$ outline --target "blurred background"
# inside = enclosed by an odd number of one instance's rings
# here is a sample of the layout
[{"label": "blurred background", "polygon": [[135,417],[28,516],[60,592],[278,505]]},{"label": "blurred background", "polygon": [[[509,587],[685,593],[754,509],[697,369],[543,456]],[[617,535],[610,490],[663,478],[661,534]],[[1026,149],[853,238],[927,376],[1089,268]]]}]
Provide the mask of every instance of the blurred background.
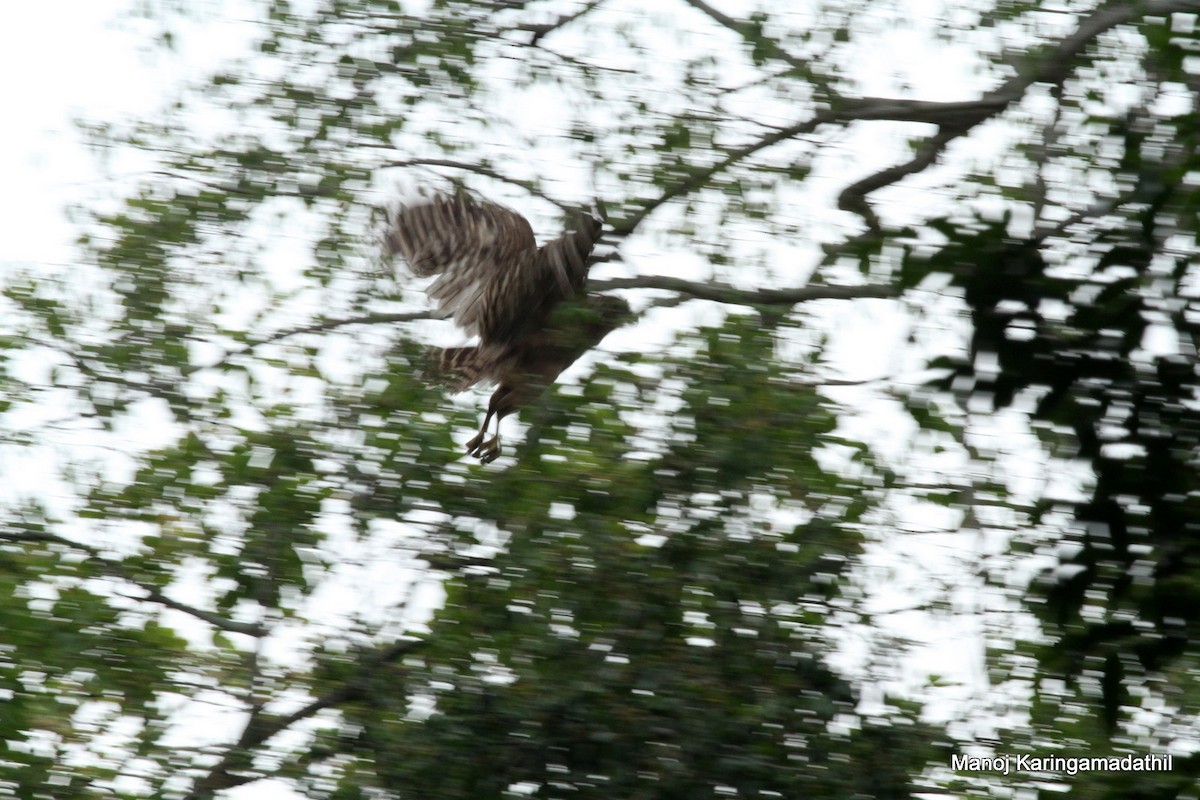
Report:
[{"label": "blurred background", "polygon": [[[1197,798],[1200,697],[1200,277],[1196,239],[1200,201],[1200,3],[1187,0],[1090,3],[664,1],[105,2],[0,11],[3,136],[0,268],[0,794],[20,798],[845,798],[964,797]],[[420,380],[428,346],[461,346],[466,336],[431,311],[426,285],[380,247],[388,220],[404,197],[462,188],[524,214],[541,243],[570,228],[573,211],[601,202],[608,216],[588,290],[627,299],[637,317],[576,363],[542,399],[503,421],[503,455],[485,466],[463,453],[487,406],[485,390],[454,394]],[[1170,771],[964,770],[961,757],[1173,755]]]}]

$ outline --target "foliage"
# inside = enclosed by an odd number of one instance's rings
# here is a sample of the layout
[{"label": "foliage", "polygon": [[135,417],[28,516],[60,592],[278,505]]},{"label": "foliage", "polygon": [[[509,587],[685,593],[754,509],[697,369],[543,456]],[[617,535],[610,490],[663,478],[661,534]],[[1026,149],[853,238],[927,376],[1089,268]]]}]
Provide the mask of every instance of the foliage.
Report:
[{"label": "foliage", "polygon": [[[947,774],[950,752],[986,748],[1080,754],[1195,751],[1197,629],[1196,192],[1195,2],[959,5],[932,26],[903,3],[834,2],[727,12],[699,0],[662,4],[441,1],[261,3],[257,53],[183,92],[159,119],[95,130],[97,146],[152,154],[153,175],[84,209],[79,264],[57,274],[43,266],[6,268],[0,367],[3,456],[11,474],[0,541],[3,789],[14,797],[206,797],[271,778],[309,797],[907,797],[915,790],[1050,793],[1044,777]],[[459,453],[479,397],[449,398],[418,378],[426,344],[451,335],[425,319],[420,288],[380,261],[378,231],[401,182],[467,186],[522,209],[544,234],[570,209],[601,199],[611,232],[591,288],[628,294],[643,316],[523,416],[495,465],[469,464]],[[944,512],[982,613],[992,691],[947,725],[938,678],[901,687],[869,565],[880,549],[924,571],[922,540],[904,533]],[[858,65],[908,32],[940,38],[975,70],[968,102],[931,101]],[[926,371],[920,388],[896,371],[868,386],[820,377],[840,367],[850,306],[903,312],[911,335],[884,355]],[[1139,782],[1137,797],[1188,797],[1200,764],[1179,756],[1174,773]],[[925,575],[905,613],[948,614],[964,589]],[[1130,785],[1087,774],[1053,777],[1084,797],[1131,796]],[[1041,441],[1021,451],[1003,437],[1012,414]],[[150,9],[183,36],[186,9]],[[1009,470],[1016,461],[1041,478],[1033,488]],[[890,420],[883,431],[859,435],[866,417]],[[867,666],[845,666],[853,645],[866,649]],[[1004,544],[972,551],[973,532]]]}]

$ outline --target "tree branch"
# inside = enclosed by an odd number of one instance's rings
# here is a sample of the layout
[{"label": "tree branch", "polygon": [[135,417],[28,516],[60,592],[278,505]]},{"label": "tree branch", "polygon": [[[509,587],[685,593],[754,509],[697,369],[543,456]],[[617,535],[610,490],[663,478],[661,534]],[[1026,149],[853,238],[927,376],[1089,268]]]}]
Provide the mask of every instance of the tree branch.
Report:
[{"label": "tree branch", "polygon": [[[126,376],[103,371],[91,365],[87,356],[73,351],[67,343],[30,336],[29,341],[60,353],[68,359],[76,370],[85,378],[97,383],[110,383],[166,401],[170,405],[174,405],[179,399],[177,385],[150,376],[144,381],[138,381]],[[113,408],[122,408],[127,404],[119,400],[113,404]]]},{"label": "tree branch", "polygon": [[[823,123],[878,120],[921,122],[937,125],[939,130],[912,161],[870,176],[844,191],[842,199],[875,230],[879,230],[879,220],[865,203],[865,195],[930,166],[946,143],[1003,111],[1022,97],[1028,88],[1035,83],[1059,84],[1069,75],[1073,60],[1099,35],[1117,26],[1144,16],[1186,12],[1200,12],[1200,0],[1147,0],[1106,5],[1082,20],[1076,31],[1053,46],[1029,68],[1022,71],[979,99],[970,101],[938,102],[876,97],[846,98],[835,95],[828,100],[830,107],[807,120],[779,130],[727,154],[725,158],[675,183],[632,215],[614,226],[616,235],[622,237],[630,235],[644,219],[665,203],[702,187],[715,175],[754,154],[775,144],[811,132]],[[738,23],[700,0],[683,0],[726,27],[741,30]]]},{"label": "tree branch", "polygon": [[833,99],[834,115],[839,120],[884,120],[924,122],[952,128],[971,128],[1003,110],[1020,98],[1029,87],[1036,83],[1059,84],[1068,77],[1073,59],[1097,36],[1117,26],[1141,17],[1163,15],[1178,12],[1200,12],[1200,0],[1148,0],[1106,5],[1081,21],[1075,32],[1053,46],[1040,58],[1032,58],[1033,67],[1021,71],[978,100],[949,102],[937,102],[875,97]]},{"label": "tree branch", "polygon": [[[719,24],[736,33],[745,39],[748,32],[748,25],[725,14],[702,0],[684,0],[685,3],[703,13]],[[807,69],[808,65],[805,61],[791,54],[776,42],[763,37],[758,40],[759,46],[769,55],[788,64],[798,70]]]},{"label": "tree branch", "polygon": [[728,152],[724,158],[710,166],[695,168],[691,174],[675,183],[630,216],[613,225],[613,233],[620,239],[632,234],[641,222],[658,208],[674,198],[686,195],[703,186],[716,174],[768,147],[810,132],[823,123],[835,121],[835,117],[823,112],[808,120],[772,132],[741,148]]},{"label": "tree branch", "polygon": [[361,660],[356,675],[289,715],[272,715],[253,710],[237,742],[233,744],[218,763],[203,777],[197,780],[185,800],[208,800],[217,792],[257,780],[258,776],[248,773],[238,774],[241,765],[251,760],[251,751],[298,722],[311,717],[322,711],[366,696],[364,685],[374,670],[391,663],[425,645],[427,641],[419,639],[402,639],[372,654],[365,655]]},{"label": "tree branch", "polygon": [[[714,176],[776,144],[810,133],[821,125],[836,122],[882,120],[922,122],[938,125],[938,132],[926,140],[912,160],[874,173],[841,191],[838,207],[857,214],[865,220],[870,235],[877,236],[883,231],[880,220],[865,198],[871,193],[931,166],[948,143],[1010,106],[1035,82],[1060,83],[1070,71],[1072,60],[1099,34],[1142,15],[1200,10],[1200,0],[1150,0],[1146,2],[1105,6],[1083,20],[1075,32],[1058,43],[1035,67],[1018,74],[978,100],[947,103],[875,97],[834,99],[830,108],[806,120],[770,132],[740,148],[726,152],[724,158],[707,166],[697,168],[626,218],[612,224],[613,236],[626,238],[660,206],[705,186]],[[741,291],[732,287],[689,282],[670,278],[649,276],[591,283],[592,290],[631,289],[662,289],[702,299],[746,305],[788,304],[823,298],[886,297],[897,294],[888,287],[807,287],[789,290]],[[346,325],[412,321],[432,317],[428,311],[403,314],[371,314],[353,318],[323,320],[310,325],[278,331],[225,354],[213,364],[188,367],[184,376],[225,363],[260,346],[299,334],[328,331]],[[447,159],[415,158],[381,164],[393,167],[440,167],[470,172],[519,187],[571,213],[579,209],[546,195],[534,183],[507,176],[488,167]],[[743,25],[701,0],[683,0],[727,28],[740,31]],[[552,24],[558,27],[596,8],[598,1]],[[803,64],[781,54],[775,54],[795,67]]]},{"label": "tree branch", "polygon": [[497,181],[516,186],[554,205],[568,213],[577,213],[579,208],[549,196],[534,183],[507,176],[488,167],[448,159],[428,158],[416,158],[397,161],[380,163],[379,167],[389,167],[402,168],[422,166],[427,167],[441,167],[469,172],[487,177]]},{"label": "tree branch", "polygon": [[92,561],[98,563],[101,573],[137,587],[146,593],[146,597],[123,596],[144,602],[151,602],[190,615],[226,632],[243,634],[254,637],[264,637],[269,631],[262,626],[252,623],[242,623],[227,619],[217,614],[176,601],[167,596],[157,587],[143,583],[129,576],[125,568],[119,561],[103,556],[98,549],[54,534],[40,531],[16,531],[9,530],[0,531],[0,539],[15,542],[40,542],[56,544],[86,553]]},{"label": "tree branch", "polygon": [[[588,290],[598,292],[625,289],[653,289],[670,291],[696,298],[740,305],[787,305],[819,299],[850,299],[864,297],[891,297],[899,294],[894,288],[886,285],[850,286],[819,286],[791,289],[745,290],[722,284],[693,282],[662,276],[643,276],[634,278],[621,278],[588,282]],[[228,351],[212,363],[190,365],[182,373],[185,378],[202,370],[219,368],[235,357],[249,353],[259,347],[301,334],[326,332],[350,325],[369,325],[405,322],[437,318],[431,310],[410,312],[375,313],[346,318],[323,319],[311,324],[281,330],[252,341],[240,348]]]},{"label": "tree branch", "polygon": [[1021,98],[1029,87],[1036,83],[1061,85],[1070,73],[1073,60],[1099,35],[1119,25],[1143,16],[1192,10],[1200,12],[1200,3],[1195,0],[1160,0],[1156,2],[1114,4],[1103,7],[1081,21],[1075,32],[1058,43],[1043,58],[1035,59],[1033,67],[1022,71],[976,101],[945,103],[868,98],[844,101],[842,112],[860,120],[885,119],[932,123],[939,126],[938,132],[926,141],[916,156],[907,163],[887,168],[846,188],[839,197],[839,208],[856,213],[864,219],[871,235],[882,235],[880,220],[866,200],[866,195],[925,169],[934,163],[949,141],[968,132]]},{"label": "tree branch", "polygon": [[588,282],[589,291],[599,292],[623,289],[656,289],[688,295],[693,298],[746,306],[769,305],[788,305],[822,299],[886,298],[898,296],[900,291],[893,285],[833,286],[811,286],[788,289],[773,289],[741,290],[726,284],[693,282],[665,276],[643,276],[632,278],[621,278]]},{"label": "tree branch", "polygon": [[518,26],[517,30],[533,33],[529,46],[536,46],[540,40],[550,33],[569,24],[590,12],[599,6],[604,0],[593,0],[583,5],[577,12],[560,16],[554,22],[542,24],[526,24]]},{"label": "tree branch", "polygon": [[622,75],[638,74],[638,70],[594,63],[557,51],[546,45],[542,44],[537,46],[538,51],[552,56],[563,63],[576,67],[585,73],[600,72]]},{"label": "tree branch", "polygon": [[960,134],[950,129],[943,128],[936,134],[925,141],[918,152],[910,161],[882,170],[847,187],[839,194],[838,209],[855,213],[862,217],[866,223],[870,233],[876,236],[882,236],[883,231],[878,216],[865,198],[868,194],[898,181],[908,175],[922,171],[934,163],[949,142]]}]

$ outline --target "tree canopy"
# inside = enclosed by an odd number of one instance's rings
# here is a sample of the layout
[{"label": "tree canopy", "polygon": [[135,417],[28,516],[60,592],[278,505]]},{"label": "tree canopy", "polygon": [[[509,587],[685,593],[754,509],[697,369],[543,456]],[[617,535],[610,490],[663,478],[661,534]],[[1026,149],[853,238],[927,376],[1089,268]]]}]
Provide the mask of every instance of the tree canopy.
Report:
[{"label": "tree canopy", "polygon": [[[1200,476],[1198,197],[1200,2],[787,3],[318,0],[246,4],[258,31],[256,51],[172,96],[155,119],[88,121],[98,153],[140,152],[154,167],[79,206],[77,264],[4,264],[0,456],[12,477],[0,508],[0,739],[6,744],[0,786],[15,798],[214,797],[281,787],[310,798],[600,798],[1014,796],[1193,798],[1200,769]],[[486,466],[464,457],[480,398],[449,395],[419,378],[428,344],[455,344],[413,278],[382,256],[382,226],[405,190],[459,186],[520,209],[545,241],[577,210],[599,200],[609,225],[589,289],[624,296],[638,315],[509,427],[505,456]],[[1045,755],[1174,754],[1173,771],[1144,774],[954,772],[952,753]],[[906,629],[964,623],[979,667],[975,686],[912,673]],[[170,48],[197,11],[146,7]]]}]

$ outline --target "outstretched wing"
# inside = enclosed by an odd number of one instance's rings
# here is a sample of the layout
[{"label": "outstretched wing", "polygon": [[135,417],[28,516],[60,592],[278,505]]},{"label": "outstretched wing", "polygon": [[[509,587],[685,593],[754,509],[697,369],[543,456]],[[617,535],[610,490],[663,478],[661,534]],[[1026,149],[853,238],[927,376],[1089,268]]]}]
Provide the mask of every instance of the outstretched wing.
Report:
[{"label": "outstretched wing", "polygon": [[440,310],[470,335],[478,335],[485,344],[505,339],[544,291],[532,227],[520,214],[495,203],[479,201],[460,193],[454,196],[435,196],[430,201],[401,208],[386,241],[391,253],[401,253],[416,276],[440,275],[427,291]]}]

